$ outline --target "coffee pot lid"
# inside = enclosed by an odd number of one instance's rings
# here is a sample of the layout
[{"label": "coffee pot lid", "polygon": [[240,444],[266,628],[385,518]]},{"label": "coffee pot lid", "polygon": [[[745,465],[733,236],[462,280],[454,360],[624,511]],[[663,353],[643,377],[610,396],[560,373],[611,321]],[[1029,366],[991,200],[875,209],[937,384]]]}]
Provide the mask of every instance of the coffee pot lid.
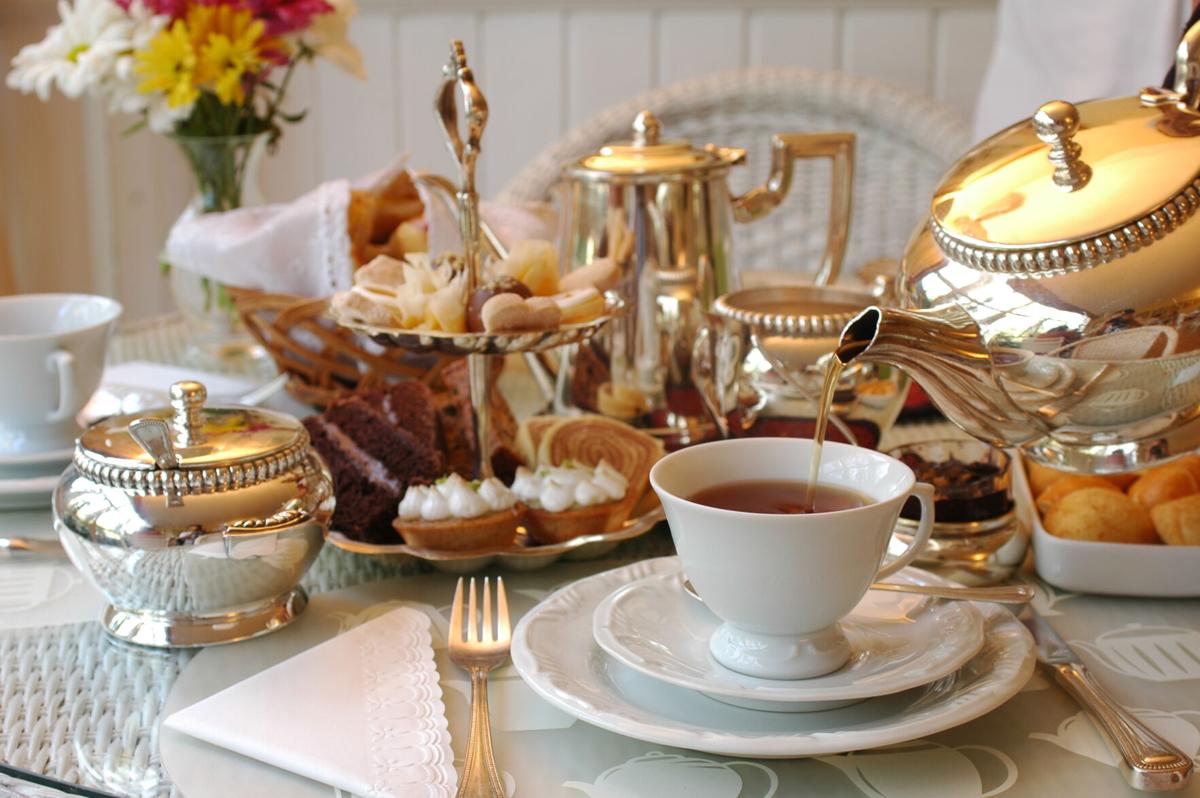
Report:
[{"label": "coffee pot lid", "polygon": [[1074,270],[1113,261],[1168,234],[1194,214],[1200,202],[1200,115],[1181,93],[1146,88],[1140,96],[1081,103],[1047,102],[1031,117],[978,144],[951,169],[934,195],[931,211],[932,234],[944,251],[956,260],[989,271],[1033,274]]},{"label": "coffee pot lid", "polygon": [[744,161],[745,151],[734,148],[722,148],[711,145],[703,148],[694,147],[689,140],[662,140],[661,135],[661,123],[650,110],[639,112],[633,123],[632,140],[607,144],[594,153],[568,166],[565,171],[570,176],[584,179],[635,178],[647,177],[660,179],[676,175],[695,176],[697,172],[716,170],[725,171],[730,165]]},{"label": "coffee pot lid", "polygon": [[170,386],[171,406],[147,412],[109,417],[89,427],[79,438],[73,462],[86,477],[111,486],[153,492],[204,493],[251,485],[271,479],[293,467],[308,455],[309,435],[298,421],[285,414],[256,407],[205,407],[206,389],[200,382],[182,381]]}]

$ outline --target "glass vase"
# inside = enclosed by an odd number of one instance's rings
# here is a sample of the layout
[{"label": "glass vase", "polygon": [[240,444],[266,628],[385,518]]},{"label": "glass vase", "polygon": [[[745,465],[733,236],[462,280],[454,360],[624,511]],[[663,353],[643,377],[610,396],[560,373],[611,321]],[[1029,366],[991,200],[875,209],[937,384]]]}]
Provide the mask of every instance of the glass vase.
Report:
[{"label": "glass vase", "polygon": [[[163,263],[173,300],[189,328],[189,342],[184,354],[186,364],[203,370],[265,376],[274,371],[269,353],[249,335],[234,307],[225,285],[213,279]],[[264,199],[259,186],[259,171],[267,143],[267,133],[247,135],[201,137],[173,136],[185,157],[196,184],[196,194],[185,213],[190,214],[214,213],[262,204]]]}]

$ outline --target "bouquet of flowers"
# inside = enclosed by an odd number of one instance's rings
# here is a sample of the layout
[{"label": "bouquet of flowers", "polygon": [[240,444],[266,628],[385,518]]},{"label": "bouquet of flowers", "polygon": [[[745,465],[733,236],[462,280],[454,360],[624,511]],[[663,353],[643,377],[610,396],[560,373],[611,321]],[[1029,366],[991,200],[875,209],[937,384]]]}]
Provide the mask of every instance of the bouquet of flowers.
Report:
[{"label": "bouquet of flowers", "polygon": [[284,98],[295,67],[320,56],[356,75],[365,78],[361,55],[347,39],[348,22],[356,10],[351,0],[59,0],[60,23],[51,27],[42,41],[23,47],[13,60],[7,86],[48,100],[53,87],[69,97],[96,96],[106,100],[111,111],[141,115],[134,129],[147,124],[153,131],[173,135],[181,144],[199,184],[204,212],[218,211],[238,207],[248,144],[264,134],[269,144],[277,142],[282,124],[298,122],[305,114],[284,112]]}]

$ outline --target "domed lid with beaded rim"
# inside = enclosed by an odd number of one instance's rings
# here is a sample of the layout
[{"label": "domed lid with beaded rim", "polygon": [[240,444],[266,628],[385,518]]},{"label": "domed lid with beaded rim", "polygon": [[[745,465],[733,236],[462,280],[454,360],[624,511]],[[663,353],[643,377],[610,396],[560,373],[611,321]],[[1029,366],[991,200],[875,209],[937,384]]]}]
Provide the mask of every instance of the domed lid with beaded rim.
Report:
[{"label": "domed lid with beaded rim", "polygon": [[207,493],[243,487],[275,478],[304,460],[309,450],[309,438],[303,426],[290,416],[273,411],[247,407],[205,407],[206,389],[200,382],[186,381],[171,385],[171,407],[132,415],[114,416],[96,423],[80,436],[74,456],[75,467],[86,477],[101,484],[146,492]]},{"label": "domed lid with beaded rim", "polygon": [[931,230],[940,247],[953,259],[987,271],[1037,275],[1091,267],[1119,259],[1127,253],[1148,246],[1177,229],[1200,208],[1200,118],[1193,93],[1148,88],[1138,96],[1074,104],[1057,100],[1042,105],[1035,115],[995,135],[974,148],[951,169],[934,195],[931,211]]}]

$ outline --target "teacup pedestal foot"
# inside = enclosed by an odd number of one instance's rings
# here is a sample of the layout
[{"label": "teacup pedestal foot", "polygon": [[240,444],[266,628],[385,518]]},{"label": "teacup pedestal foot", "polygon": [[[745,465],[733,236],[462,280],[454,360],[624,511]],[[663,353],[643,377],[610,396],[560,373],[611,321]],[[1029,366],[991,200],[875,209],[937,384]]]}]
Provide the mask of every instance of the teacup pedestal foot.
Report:
[{"label": "teacup pedestal foot", "polygon": [[723,623],[713,634],[710,640],[710,650],[717,662],[733,671],[754,677],[785,680],[812,678],[837,670],[849,660],[850,647],[838,624],[810,633],[799,635],[774,635],[751,632]]}]

